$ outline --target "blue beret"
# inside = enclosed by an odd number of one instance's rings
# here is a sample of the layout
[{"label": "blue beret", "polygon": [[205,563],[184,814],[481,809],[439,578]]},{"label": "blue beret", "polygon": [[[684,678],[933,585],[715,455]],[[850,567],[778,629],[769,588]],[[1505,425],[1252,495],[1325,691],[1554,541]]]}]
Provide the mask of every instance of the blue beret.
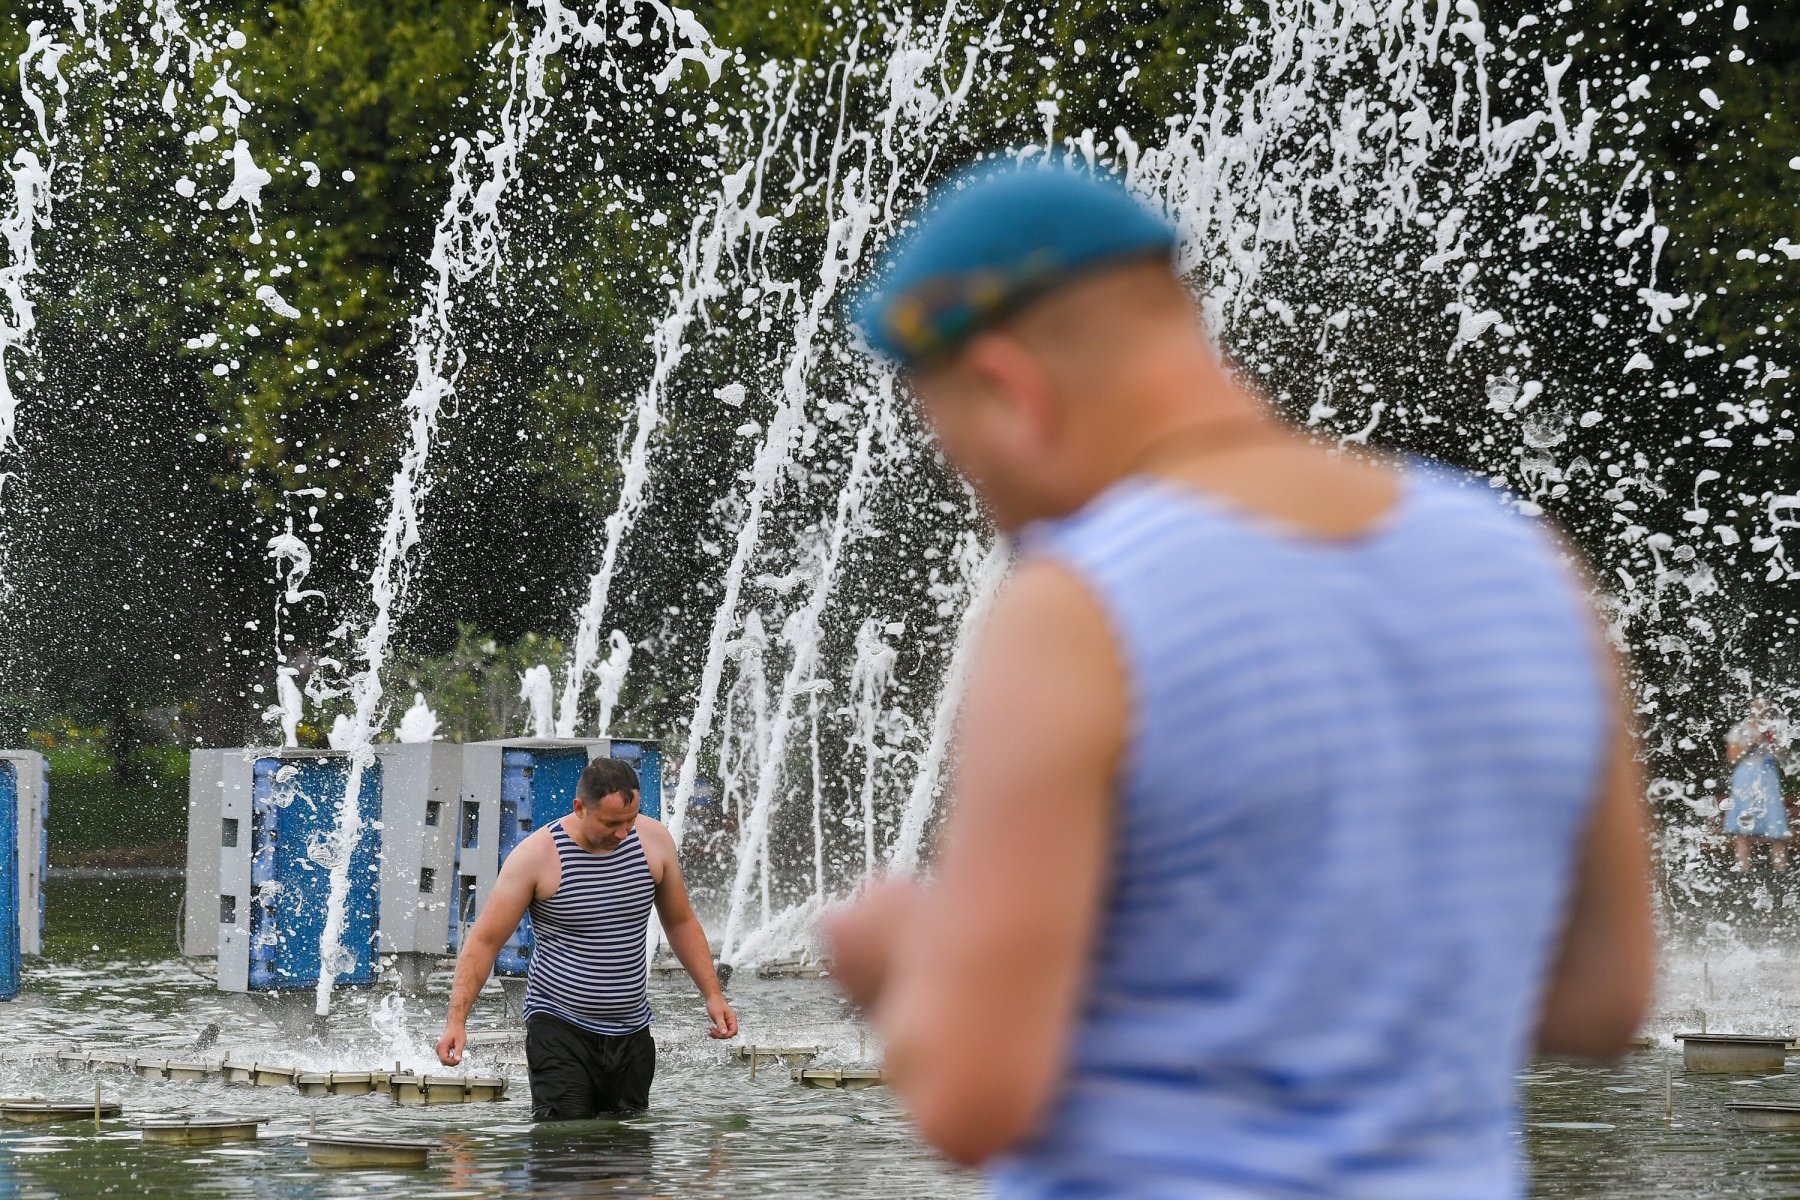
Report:
[{"label": "blue beret", "polygon": [[937,190],[916,226],[900,240],[888,263],[851,313],[854,323],[872,349],[909,367],[946,355],[980,329],[1091,268],[1136,258],[1173,256],[1178,241],[1173,227],[1132,197],[1116,180],[1057,165],[971,170]]}]

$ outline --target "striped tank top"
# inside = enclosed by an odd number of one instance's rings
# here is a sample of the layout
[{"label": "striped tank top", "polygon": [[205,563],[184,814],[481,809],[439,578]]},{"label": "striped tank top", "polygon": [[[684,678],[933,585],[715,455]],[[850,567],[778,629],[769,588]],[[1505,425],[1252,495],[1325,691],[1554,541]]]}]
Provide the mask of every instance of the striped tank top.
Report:
[{"label": "striped tank top", "polygon": [[558,821],[549,828],[560,860],[560,883],[551,898],[532,901],[529,910],[535,941],[528,964],[524,1016],[546,1013],[598,1034],[620,1036],[634,1033],[649,1025],[652,1017],[647,994],[647,928],[657,888],[636,829],[616,849],[605,853],[589,853],[574,842]]},{"label": "striped tank top", "polygon": [[1073,569],[1103,606],[1126,669],[1132,723],[1115,796],[1111,876],[1063,1086],[1037,1133],[992,1172],[999,1197],[1345,1197],[1375,1200],[1511,1200],[1526,1188],[1517,1154],[1519,1082],[1570,885],[1575,850],[1600,787],[1609,710],[1607,669],[1583,598],[1548,536],[1473,484],[1422,468],[1406,474],[1397,506],[1371,531],[1350,540],[1318,539],[1171,484],[1129,479],[1069,518],[1030,530],[1021,548]]}]

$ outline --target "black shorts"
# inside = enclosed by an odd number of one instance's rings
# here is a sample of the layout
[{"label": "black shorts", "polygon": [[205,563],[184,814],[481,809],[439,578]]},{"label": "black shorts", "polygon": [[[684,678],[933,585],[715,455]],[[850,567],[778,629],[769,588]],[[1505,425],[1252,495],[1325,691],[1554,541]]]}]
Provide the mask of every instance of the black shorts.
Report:
[{"label": "black shorts", "polygon": [[646,1110],[655,1069],[655,1042],[648,1027],[628,1035],[616,1036],[595,1033],[540,1011],[527,1019],[526,1048],[534,1121],[582,1120],[605,1114]]}]

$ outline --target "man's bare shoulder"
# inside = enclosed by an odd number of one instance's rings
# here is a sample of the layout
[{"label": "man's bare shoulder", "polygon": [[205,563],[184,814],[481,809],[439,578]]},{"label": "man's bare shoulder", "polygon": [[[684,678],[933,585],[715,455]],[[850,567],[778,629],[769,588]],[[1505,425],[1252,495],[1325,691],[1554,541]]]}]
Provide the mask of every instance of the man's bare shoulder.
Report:
[{"label": "man's bare shoulder", "polygon": [[646,858],[659,883],[666,865],[676,860],[676,848],[672,836],[664,825],[657,819],[641,815],[636,820],[635,827]]},{"label": "man's bare shoulder", "polygon": [[653,846],[673,852],[674,847],[673,838],[664,824],[655,818],[641,815],[636,820],[634,826],[646,848]]},{"label": "man's bare shoulder", "polygon": [[558,855],[552,831],[554,825],[546,825],[530,833],[509,853],[502,870],[516,863],[519,871],[537,875],[550,865],[558,861]]}]

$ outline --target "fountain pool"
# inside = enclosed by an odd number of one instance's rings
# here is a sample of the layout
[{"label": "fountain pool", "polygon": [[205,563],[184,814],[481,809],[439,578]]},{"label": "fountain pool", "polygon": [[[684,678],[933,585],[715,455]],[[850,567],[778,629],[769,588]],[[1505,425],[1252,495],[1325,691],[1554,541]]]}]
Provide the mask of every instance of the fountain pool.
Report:
[{"label": "fountain pool", "polygon": [[[183,1194],[242,1197],[479,1196],[791,1196],[797,1185],[820,1197],[953,1197],[982,1195],[979,1179],[941,1163],[917,1142],[890,1091],[804,1087],[773,1061],[754,1074],[737,1047],[707,1040],[704,1017],[684,981],[652,979],[660,1067],[651,1112],[628,1120],[533,1127],[517,1045],[497,1037],[474,1046],[469,1072],[510,1074],[515,1084],[503,1101],[438,1107],[396,1107],[388,1095],[304,1096],[297,1089],[163,1080],[58,1067],[54,1052],[71,1044],[156,1058],[261,1058],[319,1071],[367,1070],[375,1062],[437,1073],[431,1054],[448,979],[435,973],[423,999],[376,990],[341,994],[324,1042],[296,1038],[284,1018],[247,997],[216,992],[207,960],[174,957],[180,880],[54,880],[47,960],[34,966],[20,999],[0,1010],[0,1093],[90,1102],[95,1081],[124,1111],[94,1131],[90,1123],[0,1127],[0,1184],[20,1195]],[[1522,1073],[1525,1113],[1519,1134],[1532,1162],[1535,1196],[1556,1200],[1609,1196],[1712,1196],[1723,1179],[1746,1200],[1791,1196],[1800,1188],[1800,1135],[1752,1130],[1728,1105],[1800,1103],[1800,1057],[1775,1074],[1687,1074],[1673,1035],[1708,1014],[1712,1026],[1767,1032],[1779,1023],[1800,1030],[1800,1013],[1782,997],[1800,994],[1800,968],[1777,953],[1739,949],[1708,961],[1696,951],[1669,960],[1648,1048],[1610,1069],[1542,1063]],[[746,971],[731,983],[748,1045],[819,1048],[807,1061],[829,1070],[869,1064],[862,1030],[825,979],[757,978]],[[431,1142],[434,1148],[424,1169],[362,1169],[309,1167],[303,1139],[314,1134]],[[259,1140],[210,1146],[143,1144],[136,1127],[148,1120],[223,1116],[261,1120]],[[492,988],[476,1007],[472,1029],[498,1034],[507,1026]],[[194,1053],[196,1034],[211,1023],[222,1029],[216,1045]]]}]

